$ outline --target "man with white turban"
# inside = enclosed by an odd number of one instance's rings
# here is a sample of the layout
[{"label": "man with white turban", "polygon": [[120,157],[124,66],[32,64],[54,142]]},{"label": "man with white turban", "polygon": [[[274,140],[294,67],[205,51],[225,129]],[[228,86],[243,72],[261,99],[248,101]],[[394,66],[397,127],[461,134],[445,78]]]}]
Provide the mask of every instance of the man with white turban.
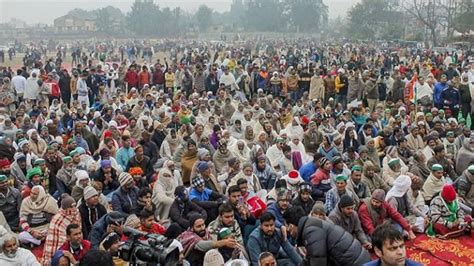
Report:
[{"label": "man with white turban", "polygon": [[385,198],[389,205],[396,210],[408,221],[412,228],[416,232],[423,232],[424,230],[425,219],[427,219],[427,215],[417,208],[410,199],[408,193],[410,190],[412,181],[410,177],[406,175],[400,175],[394,180],[392,188],[388,192]]}]

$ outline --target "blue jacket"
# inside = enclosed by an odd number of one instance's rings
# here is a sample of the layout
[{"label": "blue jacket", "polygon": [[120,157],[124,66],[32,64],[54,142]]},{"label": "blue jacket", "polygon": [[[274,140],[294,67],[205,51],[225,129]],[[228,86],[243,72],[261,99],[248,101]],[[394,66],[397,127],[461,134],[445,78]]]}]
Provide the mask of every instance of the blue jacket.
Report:
[{"label": "blue jacket", "polygon": [[310,182],[311,176],[316,172],[317,168],[314,162],[309,162],[301,167],[299,170],[299,172],[301,176],[306,182]]},{"label": "blue jacket", "polygon": [[189,194],[189,200],[194,201],[192,200],[203,201],[209,201],[211,197],[213,191],[206,187],[202,193],[197,190],[197,189],[193,187],[190,191]]},{"label": "blue jacket", "polygon": [[[379,259],[363,264],[363,266],[377,266],[382,265],[381,261],[382,260]],[[423,265],[419,263],[411,260],[410,259],[406,259],[405,262],[405,266],[420,266]]]},{"label": "blue jacket", "polygon": [[107,230],[106,217],[109,215],[107,214],[103,216],[92,226],[91,232],[89,234],[89,241],[91,242],[92,248],[97,249],[98,249],[100,243],[105,236],[107,232]]},{"label": "blue jacket", "polygon": [[444,106],[448,106],[451,108],[459,108],[460,100],[460,95],[459,91],[455,88],[446,87],[441,93],[441,97],[442,103]]},{"label": "blue jacket", "polygon": [[249,239],[247,243],[248,250],[248,252],[252,265],[259,265],[258,260],[259,255],[263,252],[271,252],[277,259],[282,258],[278,256],[281,247],[288,257],[295,265],[299,265],[302,261],[302,259],[296,252],[294,247],[290,244],[288,240],[283,241],[283,238],[280,230],[276,229],[274,234],[271,236],[265,236],[259,226],[250,234]]},{"label": "blue jacket", "polygon": [[128,164],[130,160],[135,154],[134,149],[130,147],[131,148],[128,148],[122,147],[118,149],[116,156],[116,160],[118,164],[123,168],[121,169],[127,169]]},{"label": "blue jacket", "polygon": [[447,83],[443,83],[439,82],[434,85],[433,97],[434,105],[442,107],[443,102],[442,104],[441,94],[444,89],[447,88]]},{"label": "blue jacket", "polygon": [[283,214],[279,207],[277,202],[273,202],[275,203],[271,203],[267,208],[267,211],[271,213],[275,216],[276,219],[275,224],[277,228],[279,228],[283,225],[284,225],[285,220],[284,222]]},{"label": "blue jacket", "polygon": [[138,208],[138,193],[139,189],[135,186],[127,193],[120,187],[116,190],[114,192],[112,196],[112,202],[111,200],[112,208],[114,211],[118,211],[123,214],[128,215],[134,214],[136,209]]}]

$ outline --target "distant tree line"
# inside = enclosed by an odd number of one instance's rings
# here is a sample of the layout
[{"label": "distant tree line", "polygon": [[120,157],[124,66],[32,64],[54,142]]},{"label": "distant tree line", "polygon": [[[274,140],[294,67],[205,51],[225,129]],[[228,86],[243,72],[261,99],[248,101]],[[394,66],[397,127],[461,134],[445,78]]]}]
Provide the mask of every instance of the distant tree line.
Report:
[{"label": "distant tree line", "polygon": [[401,39],[408,34],[415,34],[421,35],[435,46],[439,43],[442,34],[449,39],[453,37],[454,32],[467,33],[474,30],[474,5],[472,0],[363,0],[348,10],[347,25],[347,33],[354,38],[363,39],[383,39],[387,40],[396,39]]},{"label": "distant tree line", "polygon": [[322,0],[234,0],[231,6],[231,10],[227,12],[217,12],[207,5],[201,5],[193,15],[178,7],[173,9],[167,8],[161,8],[152,0],[135,0],[127,14],[122,13],[119,9],[111,6],[91,11],[87,11],[80,9],[73,9],[69,14],[84,18],[93,19],[99,32],[113,35],[126,32],[137,37],[144,36],[179,36],[184,33],[195,32],[205,33],[211,31],[229,31],[236,32],[240,31],[277,32],[306,32],[317,33],[326,27],[328,19],[328,9]]}]

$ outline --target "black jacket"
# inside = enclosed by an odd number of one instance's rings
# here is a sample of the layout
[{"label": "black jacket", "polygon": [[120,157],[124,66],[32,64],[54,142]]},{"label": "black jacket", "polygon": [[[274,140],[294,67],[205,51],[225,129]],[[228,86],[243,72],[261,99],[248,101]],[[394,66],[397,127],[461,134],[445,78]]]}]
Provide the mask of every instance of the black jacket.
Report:
[{"label": "black jacket", "polygon": [[[84,239],[89,239],[89,234],[92,229],[93,224],[96,222],[105,215],[107,214],[106,208],[99,203],[95,208],[90,208],[84,203],[86,202],[82,202],[80,206],[78,208],[81,216],[82,230]],[[94,215],[96,220],[94,221],[93,222],[92,218]]]},{"label": "black jacket", "polygon": [[371,260],[369,253],[364,249],[359,241],[341,227],[325,221],[315,218],[306,216],[300,219],[298,227],[298,231],[297,242],[298,246],[305,246],[307,253],[307,255],[303,265],[363,265]]},{"label": "black jacket", "polygon": [[206,211],[201,207],[195,203],[191,201],[184,203],[175,199],[170,208],[169,216],[172,222],[177,222],[183,230],[187,230],[189,227],[189,219],[192,214],[199,214],[206,219],[207,215]]},{"label": "black jacket", "polygon": [[309,215],[311,212],[313,206],[315,202],[314,201],[311,197],[309,198],[307,202],[303,202],[300,197],[299,195],[297,198],[293,200],[292,205],[295,206],[301,206],[307,215]]}]

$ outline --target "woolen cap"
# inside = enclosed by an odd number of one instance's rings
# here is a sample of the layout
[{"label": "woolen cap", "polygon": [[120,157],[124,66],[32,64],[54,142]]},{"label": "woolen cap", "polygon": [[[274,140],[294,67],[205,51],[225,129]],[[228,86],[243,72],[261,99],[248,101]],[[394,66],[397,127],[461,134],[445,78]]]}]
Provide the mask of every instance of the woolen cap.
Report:
[{"label": "woolen cap", "polygon": [[352,197],[346,194],[344,194],[340,199],[338,204],[339,208],[343,208],[355,205],[355,203]]},{"label": "woolen cap", "polygon": [[375,190],[374,190],[371,196],[372,198],[377,200],[383,202],[385,198],[385,191],[381,189],[377,189]]}]

